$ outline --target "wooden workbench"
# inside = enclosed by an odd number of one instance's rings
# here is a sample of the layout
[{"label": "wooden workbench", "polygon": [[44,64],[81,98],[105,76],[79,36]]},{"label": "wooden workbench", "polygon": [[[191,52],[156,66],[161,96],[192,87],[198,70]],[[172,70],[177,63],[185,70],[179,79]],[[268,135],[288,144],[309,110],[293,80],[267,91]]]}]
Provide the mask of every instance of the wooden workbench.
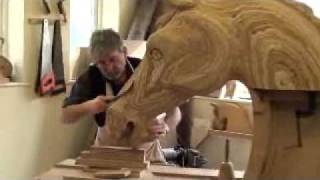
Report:
[{"label": "wooden workbench", "polygon": [[[216,170],[206,169],[184,168],[180,168],[168,166],[151,165],[149,169],[144,171],[141,178],[123,178],[129,180],[166,180],[190,180],[208,180],[217,179],[218,171]],[[83,172],[81,169],[71,168],[67,168],[55,167],[39,176],[34,178],[34,180],[95,180],[91,174],[87,172]],[[180,175],[172,176],[174,175],[156,175],[152,172],[176,172]],[[238,180],[242,179],[244,173],[241,171],[236,171],[235,174]],[[76,177],[81,176],[81,178],[64,178],[65,176],[70,177]],[[194,176],[181,175],[182,174],[194,174]],[[202,177],[196,176],[200,174]],[[208,178],[210,176],[215,178]],[[207,175],[208,177],[203,177]]]}]

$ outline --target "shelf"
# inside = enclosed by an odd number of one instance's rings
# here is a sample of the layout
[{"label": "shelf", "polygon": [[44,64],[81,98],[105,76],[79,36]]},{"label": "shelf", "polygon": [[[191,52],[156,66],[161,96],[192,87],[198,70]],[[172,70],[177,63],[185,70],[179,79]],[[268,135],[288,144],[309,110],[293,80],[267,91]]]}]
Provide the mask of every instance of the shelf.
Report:
[{"label": "shelf", "polygon": [[28,83],[22,82],[9,82],[7,83],[0,84],[0,88],[17,87],[30,87],[32,86]]},{"label": "shelf", "polygon": [[48,15],[44,15],[42,16],[36,16],[30,17],[28,18],[28,22],[31,24],[40,24],[42,23],[44,19],[48,19],[49,23],[52,24],[54,23],[54,21],[58,20],[62,21],[62,25],[64,22],[64,17],[61,15],[53,15],[55,16],[51,15],[52,16]]}]

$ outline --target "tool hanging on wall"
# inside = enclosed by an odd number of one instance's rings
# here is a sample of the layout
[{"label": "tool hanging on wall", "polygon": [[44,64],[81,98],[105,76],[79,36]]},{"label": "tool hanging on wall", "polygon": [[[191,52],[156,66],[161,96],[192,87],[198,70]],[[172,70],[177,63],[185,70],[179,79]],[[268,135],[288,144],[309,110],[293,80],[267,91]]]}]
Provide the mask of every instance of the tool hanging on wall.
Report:
[{"label": "tool hanging on wall", "polygon": [[61,28],[61,24],[60,20],[56,20],[54,24],[54,29],[52,51],[52,63],[53,71],[55,75],[55,87],[52,93],[52,95],[54,95],[66,91],[66,87],[64,75],[63,55],[62,45]]},{"label": "tool hanging on wall", "polygon": [[[41,15],[33,16],[29,17],[28,20],[30,24],[42,24],[43,20],[46,19],[49,21],[50,25],[54,23],[57,20],[63,21],[65,24],[67,21],[67,15],[63,4],[64,0],[57,0],[56,6],[58,7],[56,8],[52,8],[52,4],[50,0],[42,0],[43,8],[44,6],[45,15]],[[59,12],[55,13],[56,9]]]},{"label": "tool hanging on wall", "polygon": [[62,15],[63,15],[64,20],[65,24],[67,22],[67,18],[65,8],[63,4],[64,2],[64,0],[58,0],[57,4],[59,13]]},{"label": "tool hanging on wall", "polygon": [[47,19],[44,19],[43,22],[42,27],[41,48],[38,67],[38,74],[35,89],[36,87],[36,92],[41,96],[45,95],[51,92],[55,87],[55,78],[52,67],[52,43],[50,35],[49,23]]},{"label": "tool hanging on wall", "polygon": [[51,9],[50,4],[48,1],[49,0],[42,0],[42,2],[45,8],[47,14],[50,14],[51,13]]},{"label": "tool hanging on wall", "polygon": [[42,27],[41,50],[39,58],[38,73],[36,83],[35,90],[40,96],[49,95],[47,94],[53,95],[57,94],[61,92],[65,92],[66,89],[64,77],[63,59],[62,52],[62,45],[60,21],[59,20],[55,21],[54,26],[54,35],[52,40],[50,33],[49,23],[48,19],[44,19],[43,22]]}]

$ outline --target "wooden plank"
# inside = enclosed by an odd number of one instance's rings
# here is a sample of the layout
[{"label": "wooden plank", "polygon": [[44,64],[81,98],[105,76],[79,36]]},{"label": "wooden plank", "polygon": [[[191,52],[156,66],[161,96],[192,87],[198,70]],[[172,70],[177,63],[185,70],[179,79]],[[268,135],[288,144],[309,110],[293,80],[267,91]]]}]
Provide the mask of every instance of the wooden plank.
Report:
[{"label": "wooden plank", "polygon": [[[161,176],[189,177],[198,178],[208,178],[217,179],[218,177],[219,171],[217,170],[211,169],[191,168],[180,168],[176,167],[158,166],[151,166],[150,170],[154,175]],[[241,179],[242,179],[244,175],[244,171],[235,171],[235,178],[240,180]]]},{"label": "wooden plank", "polygon": [[131,170],[127,169],[121,169],[119,170],[107,170],[99,171],[95,173],[94,172],[94,177],[99,178],[111,178],[116,179],[128,177],[131,173]]},{"label": "wooden plank", "polygon": [[137,149],[128,147],[112,146],[91,146],[90,151],[95,151],[112,153],[123,152],[138,154],[144,154],[145,152],[145,150],[143,149]]},{"label": "wooden plank", "polygon": [[[130,169],[131,172],[129,176],[131,178],[138,178],[142,177],[142,176],[144,172],[144,170],[131,168]],[[82,169],[84,172],[95,173],[99,171],[107,170],[104,168],[98,168],[86,167]],[[117,169],[108,169],[111,170],[119,170],[119,168]]]},{"label": "wooden plank", "polygon": [[145,171],[145,170],[140,171],[142,170],[138,171],[140,170],[131,170],[131,173],[129,177],[132,178],[141,178],[143,175]]},{"label": "wooden plank", "polygon": [[79,158],[76,160],[76,164],[86,165],[91,167],[106,168],[129,168],[142,169],[146,169],[149,167],[150,163],[148,162],[143,163],[126,161],[114,160],[107,160],[91,159],[87,159]]},{"label": "wooden plank", "polygon": [[226,131],[216,130],[210,130],[208,131],[209,135],[220,136],[232,138],[238,138],[247,139],[251,140],[253,136],[252,134],[239,133],[235,132]]},{"label": "wooden plank", "polygon": [[80,157],[86,159],[93,159],[112,160],[118,160],[134,162],[139,162],[144,163],[145,161],[145,156],[143,152],[129,151],[115,151],[117,150],[106,151],[99,149],[98,150],[84,151],[81,153]]}]

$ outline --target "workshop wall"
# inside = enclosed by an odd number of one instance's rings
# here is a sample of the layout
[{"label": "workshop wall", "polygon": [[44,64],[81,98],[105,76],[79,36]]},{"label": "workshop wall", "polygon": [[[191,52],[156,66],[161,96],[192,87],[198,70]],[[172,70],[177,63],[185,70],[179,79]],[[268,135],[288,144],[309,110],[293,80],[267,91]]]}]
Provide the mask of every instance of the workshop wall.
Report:
[{"label": "workshop wall", "polygon": [[[91,118],[87,117],[79,123],[72,125],[65,125],[60,122],[61,106],[65,93],[54,97],[47,97],[41,98],[36,95],[33,90],[37,69],[38,58],[40,50],[40,35],[41,25],[29,24],[28,18],[32,16],[42,15],[44,11],[40,0],[24,0],[24,4],[21,4],[24,17],[23,33],[16,37],[12,35],[11,38],[16,38],[16,42],[21,44],[16,45],[17,51],[23,53],[15,55],[23,58],[19,65],[22,70],[20,75],[22,83],[12,83],[0,85],[0,152],[1,156],[0,167],[0,179],[21,180],[28,180],[44,171],[49,169],[53,164],[68,157],[75,157],[88,143],[88,134],[92,133],[93,122]],[[68,66],[69,68],[69,27],[67,23],[62,26],[63,48],[65,71],[66,77],[69,77]],[[133,8],[135,4],[128,0],[123,0],[121,6],[121,12]],[[120,19],[121,31],[126,32],[123,28],[128,26],[130,20],[124,16]],[[66,9],[69,10],[69,1],[65,0]],[[15,33],[14,30],[10,30],[11,35]],[[67,88],[70,88],[71,82]]]}]

